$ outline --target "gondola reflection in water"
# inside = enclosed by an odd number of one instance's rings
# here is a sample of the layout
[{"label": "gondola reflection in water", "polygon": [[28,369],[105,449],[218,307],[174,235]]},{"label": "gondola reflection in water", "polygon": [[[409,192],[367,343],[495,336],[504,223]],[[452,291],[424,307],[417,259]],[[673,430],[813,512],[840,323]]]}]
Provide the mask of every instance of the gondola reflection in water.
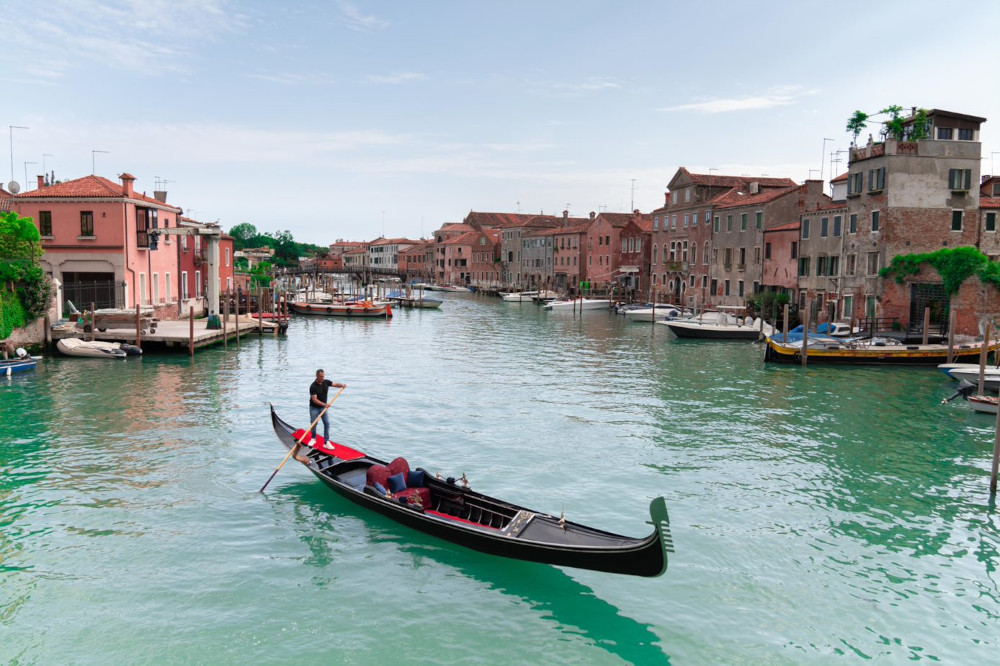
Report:
[{"label": "gondola reflection in water", "polygon": [[[411,471],[404,457],[387,463],[345,446],[306,434],[305,447],[311,471],[333,491],[353,502],[427,534],[488,554],[554,565],[649,577],[661,575],[667,569],[667,553],[673,551],[668,515],[663,497],[655,498],[649,506],[653,533],[643,539],[622,536],[582,525],[474,492],[465,485],[435,477],[419,468]],[[277,416],[272,405],[271,415],[274,431],[284,446],[290,450],[303,434]]]}]

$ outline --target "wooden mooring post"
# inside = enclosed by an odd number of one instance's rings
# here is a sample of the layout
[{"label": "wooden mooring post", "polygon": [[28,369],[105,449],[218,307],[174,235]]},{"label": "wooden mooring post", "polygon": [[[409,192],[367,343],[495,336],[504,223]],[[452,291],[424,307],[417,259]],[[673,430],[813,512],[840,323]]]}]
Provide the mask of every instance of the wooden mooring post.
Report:
[{"label": "wooden mooring post", "polygon": [[930,308],[925,306],[923,321],[923,325],[922,344],[924,345],[928,344],[929,335],[930,317]]},{"label": "wooden mooring post", "polygon": [[236,293],[235,308],[235,312],[234,316],[235,318],[236,340],[236,344],[238,348],[240,341],[239,314],[240,304],[240,291],[237,287]]},{"label": "wooden mooring post", "polygon": [[258,284],[257,295],[258,317],[258,334],[261,338],[263,334],[263,296],[262,291],[260,286]]},{"label": "wooden mooring post", "polygon": [[803,368],[807,367],[808,345],[808,338],[811,321],[811,307],[807,304],[805,311],[805,320],[803,326],[803,334],[801,350],[801,364]]},{"label": "wooden mooring post", "polygon": [[788,331],[790,315],[790,306],[787,302],[783,307],[783,315],[782,342],[787,344],[788,338]]},{"label": "wooden mooring post", "polygon": [[194,356],[194,314],[193,307],[189,307],[189,354],[192,359]]},{"label": "wooden mooring post", "polygon": [[141,350],[141,334],[142,330],[141,325],[141,313],[140,306],[137,302],[136,307],[136,344]]},{"label": "wooden mooring post", "polygon": [[953,362],[954,342],[955,314],[954,308],[949,311],[948,349],[947,362],[949,363]]},{"label": "wooden mooring post", "polygon": [[229,294],[227,293],[224,301],[222,321],[223,338],[224,346],[224,350],[228,350],[228,334],[229,312]]}]

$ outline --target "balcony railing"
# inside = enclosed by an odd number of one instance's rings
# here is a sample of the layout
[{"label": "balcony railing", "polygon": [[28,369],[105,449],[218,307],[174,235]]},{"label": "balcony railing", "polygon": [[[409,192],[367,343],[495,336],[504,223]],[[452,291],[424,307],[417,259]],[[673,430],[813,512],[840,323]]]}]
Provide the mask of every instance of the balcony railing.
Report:
[{"label": "balcony railing", "polygon": [[687,262],[677,261],[669,261],[663,263],[663,269],[669,272],[681,272],[687,270]]}]

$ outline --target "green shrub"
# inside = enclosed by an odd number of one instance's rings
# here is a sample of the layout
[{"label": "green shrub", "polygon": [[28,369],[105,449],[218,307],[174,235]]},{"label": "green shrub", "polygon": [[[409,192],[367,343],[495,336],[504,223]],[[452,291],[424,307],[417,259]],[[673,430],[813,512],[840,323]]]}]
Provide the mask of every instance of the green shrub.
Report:
[{"label": "green shrub", "polygon": [[15,328],[19,328],[25,325],[26,321],[24,310],[19,299],[15,294],[0,288],[0,339],[6,339]]}]

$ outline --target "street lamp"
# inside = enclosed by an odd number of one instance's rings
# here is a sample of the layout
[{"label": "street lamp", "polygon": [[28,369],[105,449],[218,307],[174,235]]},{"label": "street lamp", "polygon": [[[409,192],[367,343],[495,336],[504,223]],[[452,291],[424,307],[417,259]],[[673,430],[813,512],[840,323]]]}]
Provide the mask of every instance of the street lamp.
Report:
[{"label": "street lamp", "polygon": [[11,180],[14,181],[14,175],[13,144],[13,129],[22,129],[27,130],[31,128],[21,126],[17,126],[9,125],[10,143],[10,153],[11,175]]},{"label": "street lamp", "polygon": [[92,175],[96,175],[95,158],[95,153],[101,153],[107,154],[111,151],[101,150],[92,150]]},{"label": "street lamp", "polygon": [[36,165],[39,163],[32,161],[24,161],[25,184],[25,191],[29,190],[28,183],[27,167],[30,163],[32,165]]}]

